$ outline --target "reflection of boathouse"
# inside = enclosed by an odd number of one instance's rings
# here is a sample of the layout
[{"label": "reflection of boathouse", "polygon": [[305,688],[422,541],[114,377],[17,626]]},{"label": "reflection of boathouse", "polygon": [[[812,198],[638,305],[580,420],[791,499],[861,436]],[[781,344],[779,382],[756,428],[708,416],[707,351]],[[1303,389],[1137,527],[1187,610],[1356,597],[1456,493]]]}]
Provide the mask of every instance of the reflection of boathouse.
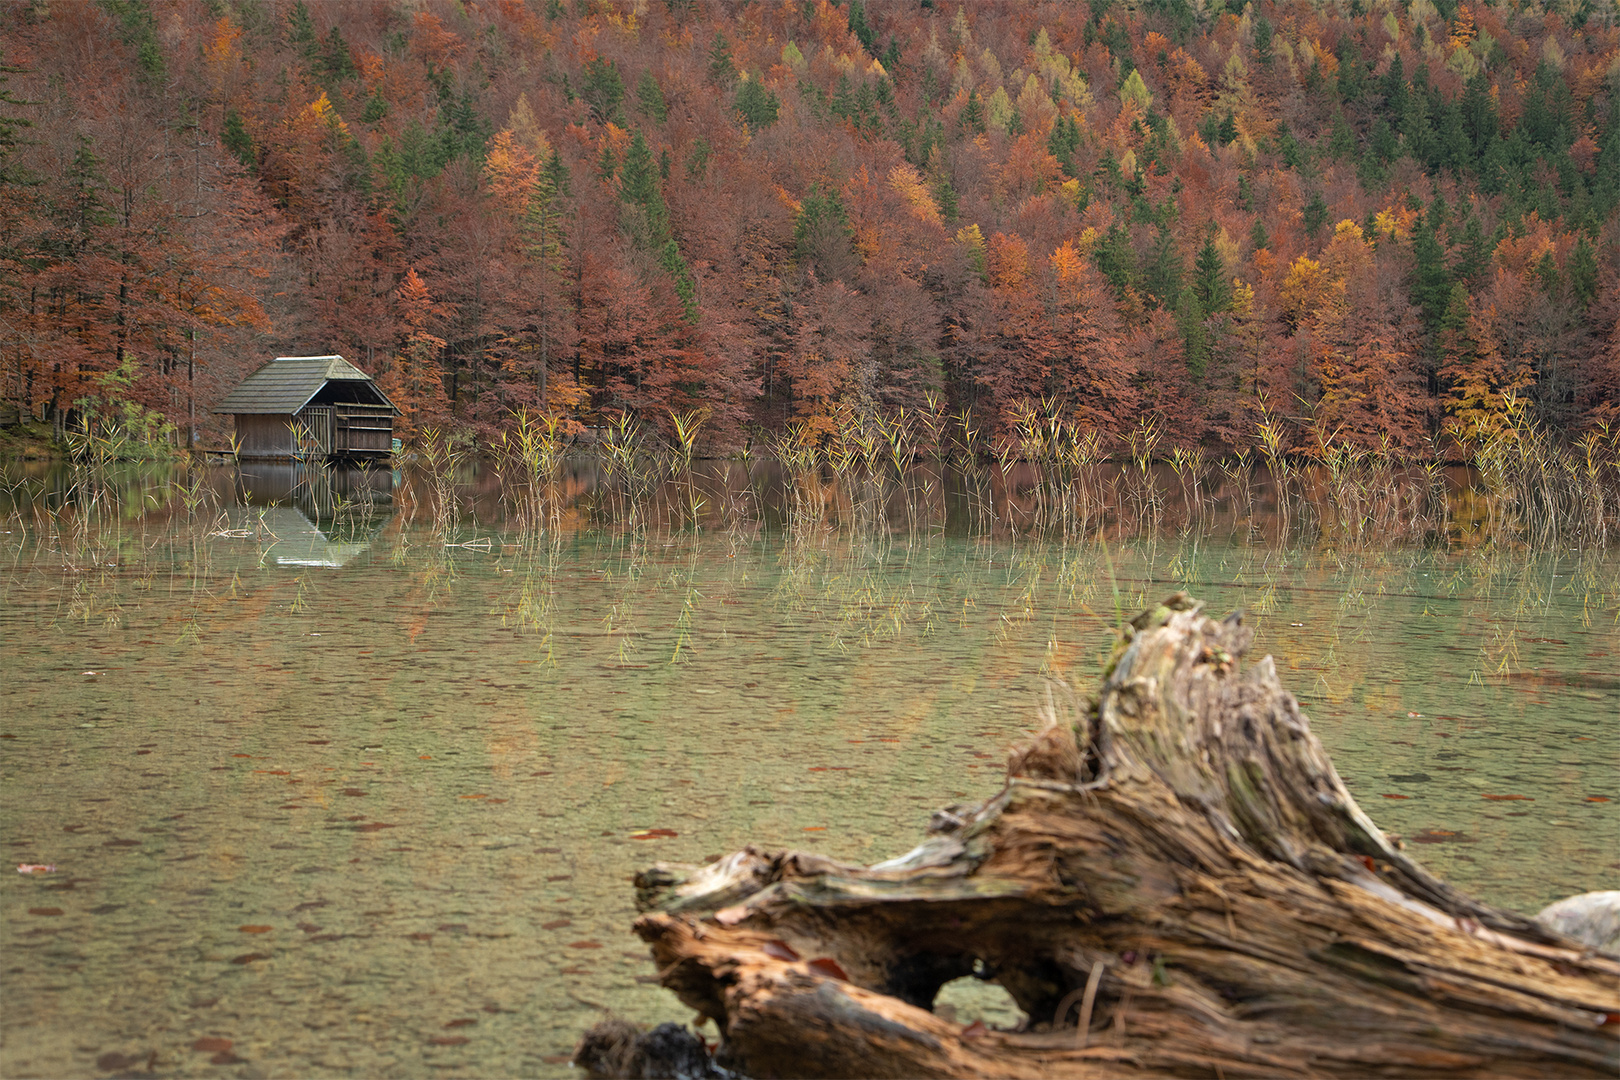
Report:
[{"label": "reflection of boathouse", "polygon": [[278,357],[259,368],[218,404],[214,411],[235,415],[239,457],[246,459],[277,459],[386,456],[391,452],[393,417],[398,410],[369,377],[338,355],[310,357]]},{"label": "reflection of boathouse", "polygon": [[238,474],[240,506],[232,511],[231,525],[242,537],[253,536],[261,546],[260,562],[293,567],[341,567],[369,549],[370,545],[395,512],[392,499],[393,475],[388,469],[261,462],[243,467]]}]

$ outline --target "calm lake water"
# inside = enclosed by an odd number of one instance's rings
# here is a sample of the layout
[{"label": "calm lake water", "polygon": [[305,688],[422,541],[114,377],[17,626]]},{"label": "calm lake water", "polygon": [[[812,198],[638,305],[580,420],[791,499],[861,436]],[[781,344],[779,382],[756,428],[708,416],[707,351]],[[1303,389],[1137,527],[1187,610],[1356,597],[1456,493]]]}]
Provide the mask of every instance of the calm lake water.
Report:
[{"label": "calm lake water", "polygon": [[[658,859],[697,862],[753,842],[873,863],[913,847],[934,807],[999,790],[1006,748],[1030,726],[1044,676],[1091,684],[1119,617],[1182,587],[1219,609],[1242,608],[1363,807],[1437,873],[1493,903],[1527,912],[1574,891],[1620,887],[1620,552],[1553,553],[1440,543],[1347,550],[1254,526],[1138,530],[1064,543],[951,527],[809,530],[733,522],[692,530],[608,527],[571,508],[537,536],[483,476],[437,505],[429,484],[373,475],[341,487],[349,509],[218,471],[178,495],[143,497],[150,474],[94,496],[45,476],[15,489],[0,534],[0,834],[9,856],[0,893],[0,1075],[100,1076],[152,1068],[161,1075],[563,1075],[577,1035],[609,1009],[643,1023],[692,1018],[657,982],[632,925],[632,873]],[[51,873],[17,874],[14,864],[53,864]]]}]

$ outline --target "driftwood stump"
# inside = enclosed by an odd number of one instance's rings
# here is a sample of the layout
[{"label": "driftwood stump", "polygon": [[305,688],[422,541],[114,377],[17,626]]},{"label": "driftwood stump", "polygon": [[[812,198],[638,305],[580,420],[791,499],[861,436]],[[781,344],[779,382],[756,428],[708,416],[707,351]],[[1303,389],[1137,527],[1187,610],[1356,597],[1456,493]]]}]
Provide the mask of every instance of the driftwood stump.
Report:
[{"label": "driftwood stump", "polygon": [[[1269,659],[1242,663],[1251,636],[1239,615],[1215,621],[1182,593],[1132,622],[1094,702],[1048,701],[1045,730],[1010,757],[1006,789],[985,803],[936,812],[926,839],[908,855],[863,869],[802,852],[768,854],[749,848],[704,868],[660,864],[639,876],[639,935],[650,944],[663,984],[721,1028],[719,1063],[753,1077],[1478,1076],[1615,1076],[1620,1069],[1620,960],[1457,892],[1402,853],[1355,803]],[[1026,1031],[956,1025],[930,1010],[941,984],[970,973],[1001,983],[1031,1019]]]}]

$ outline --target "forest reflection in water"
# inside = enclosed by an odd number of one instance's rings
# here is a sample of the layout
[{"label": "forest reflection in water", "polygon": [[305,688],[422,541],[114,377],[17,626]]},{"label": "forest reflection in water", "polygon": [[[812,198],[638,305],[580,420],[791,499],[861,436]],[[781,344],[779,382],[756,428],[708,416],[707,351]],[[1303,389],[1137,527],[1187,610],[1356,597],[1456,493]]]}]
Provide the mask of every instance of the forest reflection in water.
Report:
[{"label": "forest reflection in water", "polygon": [[1493,902],[1525,911],[1577,890],[1620,887],[1615,738],[1620,702],[1620,559],[1612,547],[1527,544],[1498,496],[1455,475],[1324,501],[1333,477],[1200,477],[1198,494],[1174,467],[1118,468],[1061,484],[1016,466],[977,477],[937,466],[880,476],[732,461],[639,479],[591,458],[527,478],[445,459],[430,469],[357,473],[287,467],[8,475],[0,597],[0,833],[16,861],[56,870],[4,878],[4,1075],[84,1075],[109,1056],[171,1072],[561,1075],[574,1038],[606,1008],[642,1021],[690,1019],[654,982],[645,951],[632,935],[631,874],[657,858],[696,862],[753,841],[869,863],[909,849],[937,805],[993,794],[1045,676],[1091,684],[1120,617],[1183,587],[1218,609],[1243,608],[1363,807],[1441,875]]}]

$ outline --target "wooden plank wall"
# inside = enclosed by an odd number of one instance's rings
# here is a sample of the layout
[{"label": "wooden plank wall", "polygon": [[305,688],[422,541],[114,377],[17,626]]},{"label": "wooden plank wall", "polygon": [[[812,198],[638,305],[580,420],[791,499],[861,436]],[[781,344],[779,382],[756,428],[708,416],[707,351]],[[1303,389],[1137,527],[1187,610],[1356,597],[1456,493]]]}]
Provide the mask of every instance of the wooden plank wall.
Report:
[{"label": "wooden plank wall", "polygon": [[240,456],[244,458],[276,458],[287,459],[293,456],[295,447],[290,425],[290,417],[286,415],[237,414],[235,417]]}]

